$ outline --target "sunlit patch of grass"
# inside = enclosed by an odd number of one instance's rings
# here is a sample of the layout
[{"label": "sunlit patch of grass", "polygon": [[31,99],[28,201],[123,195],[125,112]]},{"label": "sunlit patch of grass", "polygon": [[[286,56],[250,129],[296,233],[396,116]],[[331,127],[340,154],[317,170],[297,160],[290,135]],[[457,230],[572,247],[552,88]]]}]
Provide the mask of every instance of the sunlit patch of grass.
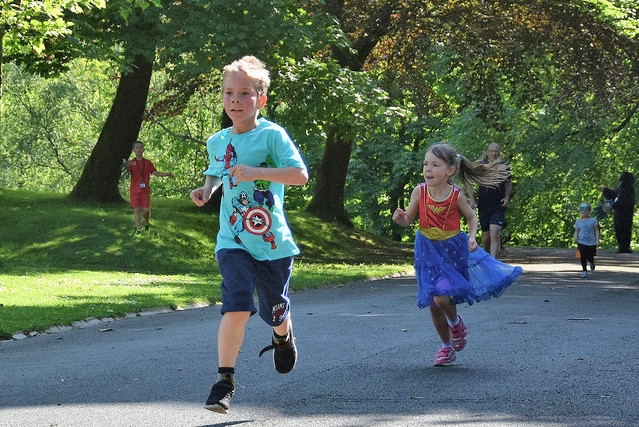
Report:
[{"label": "sunlit patch of grass", "polygon": [[123,316],[128,313],[135,313],[146,308],[161,307],[183,307],[196,302],[218,302],[220,297],[219,287],[220,277],[216,273],[210,276],[172,275],[153,275],[137,273],[80,271],[68,271],[64,273],[10,275],[0,275],[0,336],[7,336],[19,330],[26,331],[40,331],[54,325],[65,325],[90,317],[102,318]]},{"label": "sunlit patch of grass", "polygon": [[[188,199],[153,200],[151,230],[139,238],[132,236],[133,212],[127,203],[104,204],[75,202],[60,194],[36,193],[0,189],[0,216],[3,225],[0,229],[0,338],[6,338],[18,331],[40,331],[92,317],[115,317],[149,308],[186,306],[198,302],[218,302],[220,278],[215,257],[215,236],[217,232],[217,215],[206,209],[198,208]],[[291,286],[296,291],[328,285],[353,282],[412,270],[412,246],[383,239],[367,233],[326,223],[303,212],[288,212],[287,216],[302,252],[296,259]]]},{"label": "sunlit patch of grass", "polygon": [[316,288],[328,285],[355,282],[364,280],[389,276],[413,271],[413,264],[400,264],[396,265],[386,264],[373,265],[369,264],[337,264],[333,263],[327,264],[313,264],[300,262],[295,265],[295,273],[290,287],[294,290]]}]

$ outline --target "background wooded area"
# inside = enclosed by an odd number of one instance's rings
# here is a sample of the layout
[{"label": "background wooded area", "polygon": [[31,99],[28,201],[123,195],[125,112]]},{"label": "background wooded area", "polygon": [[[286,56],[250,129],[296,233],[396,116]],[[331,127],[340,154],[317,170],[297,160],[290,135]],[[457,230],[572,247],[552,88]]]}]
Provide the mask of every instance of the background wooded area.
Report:
[{"label": "background wooded area", "polygon": [[[132,143],[139,138],[147,143],[146,154],[160,170],[172,170],[177,178],[152,181],[153,197],[188,197],[189,190],[200,185],[207,162],[204,141],[222,126],[219,68],[245,54],[257,55],[269,65],[273,81],[264,115],[285,126],[302,151],[312,176],[308,187],[288,189],[288,209],[303,209],[325,221],[351,225],[398,239],[408,239],[414,232],[393,226],[390,213],[407,202],[412,188],[421,180],[421,162],[428,145],[446,139],[470,160],[480,158],[489,142],[498,142],[511,164],[516,185],[505,234],[511,244],[523,246],[563,246],[571,244],[577,205],[584,200],[596,205],[600,199],[599,184],[615,187],[621,171],[639,171],[639,8],[634,0],[411,1],[177,0],[51,0],[47,1],[3,1],[0,6],[1,63],[0,187],[67,193],[75,199],[123,202],[128,188],[119,179],[122,159],[130,157]],[[612,221],[605,219],[603,244],[613,246]]]}]

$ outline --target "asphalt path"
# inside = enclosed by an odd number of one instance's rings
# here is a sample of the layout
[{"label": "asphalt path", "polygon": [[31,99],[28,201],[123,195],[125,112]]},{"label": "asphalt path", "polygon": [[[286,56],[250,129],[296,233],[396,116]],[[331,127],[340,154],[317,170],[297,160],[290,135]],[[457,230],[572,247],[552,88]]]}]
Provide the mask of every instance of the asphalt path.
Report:
[{"label": "asphalt path", "polygon": [[427,311],[416,308],[416,282],[412,275],[293,293],[293,320],[299,353],[298,366],[288,375],[279,375],[273,368],[271,356],[258,358],[259,349],[270,343],[270,329],[255,315],[249,322],[244,344],[236,369],[237,390],[228,416],[202,409],[216,372],[216,330],[221,317],[218,306],[97,323],[56,333],[0,343],[0,426],[50,427],[55,426],[276,426],[280,427],[341,426],[498,426],[591,427],[639,425],[639,343],[637,331],[639,288],[639,255],[600,251],[596,271],[583,280],[572,250],[529,250],[512,248],[507,251],[504,258],[525,268],[523,275],[500,298],[458,308],[469,329],[469,342],[452,367],[433,367],[432,361],[439,344]]}]

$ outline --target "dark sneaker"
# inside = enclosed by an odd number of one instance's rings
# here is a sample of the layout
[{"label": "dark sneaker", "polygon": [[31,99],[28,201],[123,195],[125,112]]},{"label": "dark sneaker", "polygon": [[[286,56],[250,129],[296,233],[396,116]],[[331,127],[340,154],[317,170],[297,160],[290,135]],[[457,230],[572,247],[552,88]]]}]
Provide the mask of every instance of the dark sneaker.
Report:
[{"label": "dark sneaker", "polygon": [[142,234],[142,230],[140,229],[135,229],[133,235],[136,236],[141,236]]},{"label": "dark sneaker", "polygon": [[145,231],[149,231],[150,227],[150,224],[149,223],[145,223],[144,225],[144,229]]},{"label": "dark sneaker", "polygon": [[591,263],[590,261],[590,270],[593,271],[595,270],[595,264],[593,260]]},{"label": "dark sneaker", "polygon": [[224,414],[228,414],[228,410],[230,406],[230,401],[234,394],[235,388],[233,380],[224,379],[215,383],[212,387],[204,408],[211,411]]},{"label": "dark sneaker", "polygon": [[259,358],[266,352],[270,350],[274,350],[273,357],[274,365],[277,372],[284,374],[289,373],[295,366],[297,359],[297,350],[295,344],[295,339],[293,335],[292,328],[289,332],[289,336],[288,340],[282,343],[277,344],[274,338],[271,344],[260,351]]}]

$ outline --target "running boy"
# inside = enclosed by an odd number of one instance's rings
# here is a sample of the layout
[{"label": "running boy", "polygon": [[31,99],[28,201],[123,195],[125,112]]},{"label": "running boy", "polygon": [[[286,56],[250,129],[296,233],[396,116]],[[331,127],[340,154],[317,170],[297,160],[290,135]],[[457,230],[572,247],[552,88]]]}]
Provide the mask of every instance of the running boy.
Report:
[{"label": "running boy", "polygon": [[253,299],[254,289],[258,292],[260,317],[273,328],[272,344],[264,348],[260,354],[272,349],[275,369],[282,374],[290,372],[296,364],[297,354],[292,328],[288,289],[292,271],[293,257],[299,253],[284,215],[283,202],[285,185],[305,185],[309,179],[307,169],[297,149],[283,128],[259,116],[260,110],[267,103],[267,91],[270,84],[269,73],[264,64],[253,56],[246,56],[224,67],[222,98],[224,110],[232,120],[232,126],[215,133],[207,142],[210,164],[205,173],[205,186],[192,191],[190,195],[196,205],[203,206],[219,186],[224,187],[219,217],[220,227],[217,235],[216,256],[222,278],[222,318],[218,332],[218,377],[205,404],[205,409],[226,414],[235,391],[235,367],[249,317],[257,312]]}]

